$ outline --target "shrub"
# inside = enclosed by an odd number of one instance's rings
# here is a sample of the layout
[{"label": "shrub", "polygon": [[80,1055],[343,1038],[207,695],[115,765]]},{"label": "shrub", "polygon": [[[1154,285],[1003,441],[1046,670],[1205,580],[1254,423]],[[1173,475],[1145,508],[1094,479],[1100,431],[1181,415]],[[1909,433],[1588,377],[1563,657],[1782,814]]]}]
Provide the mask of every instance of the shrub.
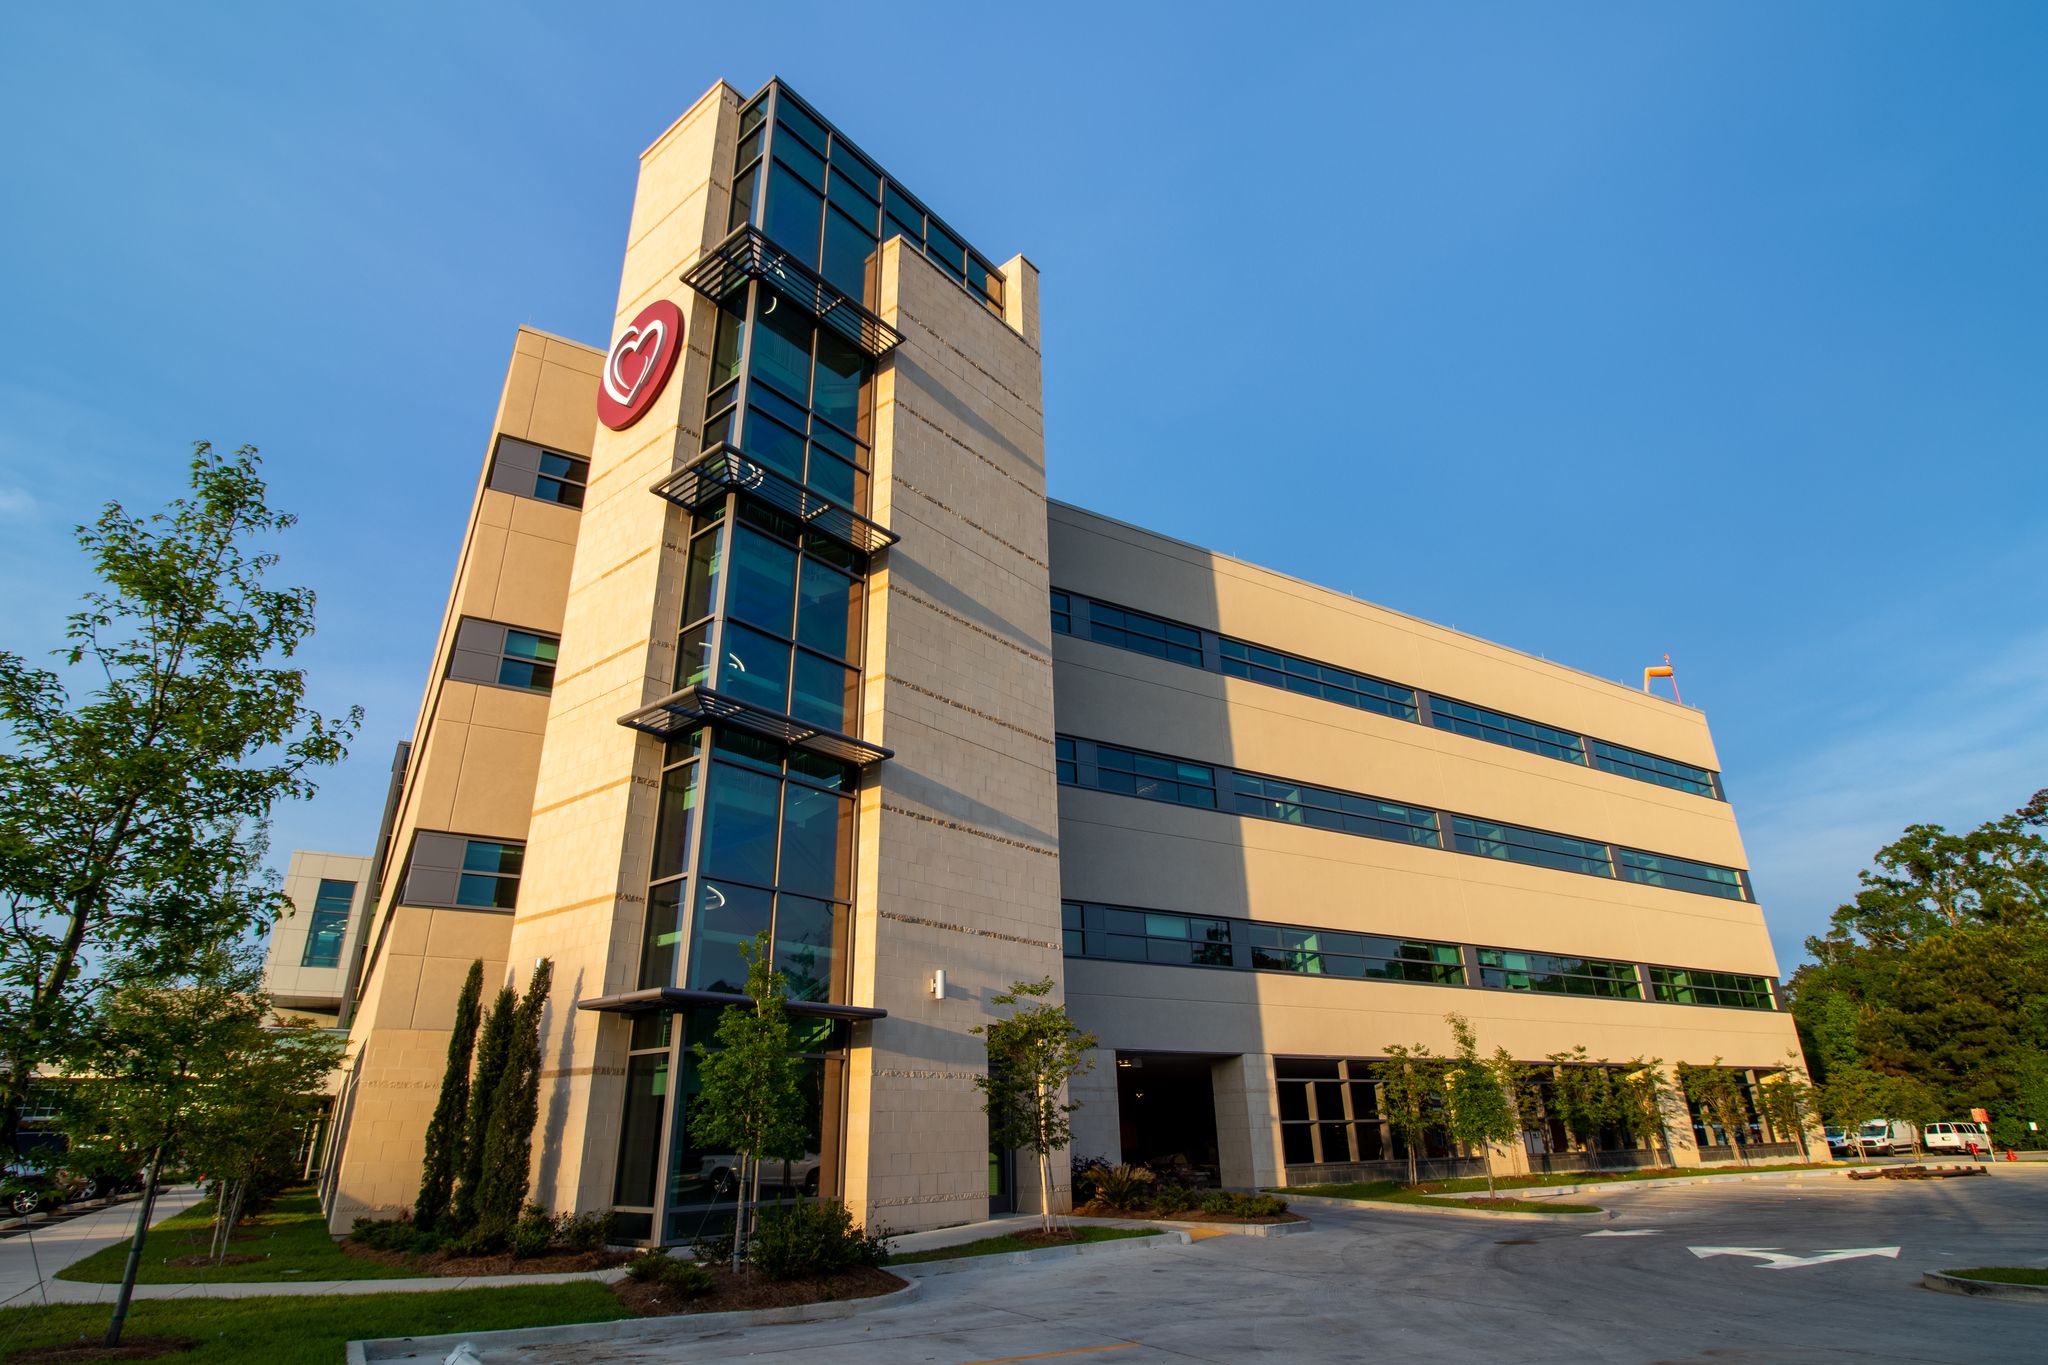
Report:
[{"label": "shrub", "polygon": [[1205,1214],[1253,1219],[1276,1218],[1286,1213],[1287,1207],[1285,1200],[1272,1196],[1247,1194],[1222,1191],[1209,1191],[1200,1198],[1201,1209]]},{"label": "shrub", "polygon": [[1098,1196],[1097,1184],[1101,1173],[1110,1169],[1110,1165],[1103,1157],[1071,1157],[1071,1184],[1073,1201],[1077,1207],[1094,1201]]},{"label": "shrub", "polygon": [[674,1257],[657,1248],[647,1248],[636,1254],[625,1266],[627,1275],[637,1282],[657,1284],[687,1298],[709,1293],[713,1286],[713,1279],[707,1270],[691,1261]]},{"label": "shrub", "polygon": [[1145,1167],[1125,1164],[1105,1169],[1095,1177],[1095,1198],[1107,1207],[1118,1210],[1132,1210],[1144,1207],[1156,1181],[1155,1174]]},{"label": "shrub", "polygon": [[356,1218],[351,1227],[350,1238],[372,1250],[403,1253],[427,1253],[442,1246],[442,1238],[430,1230],[418,1227],[408,1215],[393,1219]]},{"label": "shrub", "polygon": [[762,1275],[773,1281],[831,1274],[858,1267],[879,1265],[887,1254],[887,1236],[883,1233],[870,1233],[854,1225],[846,1206],[832,1199],[806,1200],[788,1208],[765,1211],[751,1244],[751,1260]]},{"label": "shrub", "polygon": [[610,1239],[613,1223],[613,1215],[606,1212],[581,1215],[562,1215],[557,1221],[555,1232],[556,1240],[571,1251],[588,1252],[601,1249]]},{"label": "shrub", "polygon": [[1179,1184],[1165,1184],[1158,1187],[1149,1200],[1151,1209],[1164,1216],[1170,1216],[1185,1212],[1194,1206],[1197,1192]]},{"label": "shrub", "polygon": [[545,1255],[553,1242],[556,1228],[556,1220],[545,1207],[537,1203],[529,1202],[524,1205],[510,1235],[510,1248],[513,1255],[519,1258],[531,1258]]}]

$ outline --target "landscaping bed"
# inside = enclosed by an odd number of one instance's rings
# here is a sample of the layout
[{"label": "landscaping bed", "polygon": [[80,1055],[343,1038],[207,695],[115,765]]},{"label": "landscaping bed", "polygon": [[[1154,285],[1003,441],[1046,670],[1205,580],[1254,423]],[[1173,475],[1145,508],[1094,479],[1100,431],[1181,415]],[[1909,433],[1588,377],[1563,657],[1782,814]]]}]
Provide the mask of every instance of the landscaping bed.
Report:
[{"label": "landscaping bed", "polygon": [[1199,1208],[1168,1212],[1145,1208],[1119,1208],[1097,1201],[1075,1209],[1075,1216],[1131,1219],[1138,1220],[1230,1224],[1241,1225],[1302,1222],[1308,1221],[1300,1215],[1287,1211],[1283,1200],[1271,1201],[1279,1206],[1278,1212],[1209,1212]]},{"label": "landscaping bed", "polygon": [[712,1286],[707,1292],[684,1293],[656,1280],[623,1279],[608,1287],[619,1303],[634,1315],[644,1317],[764,1309],[873,1297],[905,1288],[907,1281],[875,1267],[856,1267],[825,1275],[771,1281],[749,1266],[736,1275],[725,1265],[705,1265]]},{"label": "landscaping bed", "polygon": [[340,1246],[347,1260],[400,1268],[410,1276],[462,1278],[499,1275],[568,1273],[609,1269],[625,1263],[630,1255],[622,1252],[553,1250],[540,1256],[515,1256],[509,1253],[477,1255],[442,1249],[424,1253],[381,1250],[348,1238]]},{"label": "landscaping bed", "polygon": [[1961,1269],[1942,1272],[1954,1278],[2048,1288],[2048,1268],[2026,1267],[1981,1267],[1969,1269]]}]

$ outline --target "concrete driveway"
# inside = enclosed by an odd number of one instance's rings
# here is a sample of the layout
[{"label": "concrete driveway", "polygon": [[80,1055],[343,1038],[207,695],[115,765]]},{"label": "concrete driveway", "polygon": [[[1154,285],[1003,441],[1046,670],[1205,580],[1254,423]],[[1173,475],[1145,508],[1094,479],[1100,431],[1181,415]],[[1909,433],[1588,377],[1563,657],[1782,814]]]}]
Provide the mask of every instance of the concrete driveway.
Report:
[{"label": "concrete driveway", "polygon": [[[488,1365],[574,1359],[578,1364],[767,1360],[782,1365],[981,1365],[1022,1360],[1140,1365],[1162,1362],[1614,1362],[1618,1365],[1733,1365],[1749,1362],[2005,1362],[2048,1359],[2048,1307],[1946,1297],[1917,1287],[1922,1270],[1993,1263],[2048,1264],[2048,1171],[2021,1170],[1941,1183],[1847,1182],[1628,1188],[1600,1196],[1617,1218],[1562,1226],[1375,1210],[1314,1210],[1315,1233],[1270,1240],[1220,1236],[1191,1246],[932,1276],[917,1301],[846,1320],[635,1343],[485,1349]],[[1893,1248],[1899,1253],[1815,1261],[1816,1255]]]}]

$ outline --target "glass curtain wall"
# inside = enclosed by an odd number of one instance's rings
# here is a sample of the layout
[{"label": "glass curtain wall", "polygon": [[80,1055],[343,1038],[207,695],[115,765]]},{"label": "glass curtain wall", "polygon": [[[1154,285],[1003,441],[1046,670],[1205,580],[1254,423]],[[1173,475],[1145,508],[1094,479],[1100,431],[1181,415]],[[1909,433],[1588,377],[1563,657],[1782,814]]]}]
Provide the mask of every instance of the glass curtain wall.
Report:
[{"label": "glass curtain wall", "polygon": [[[845,1004],[849,977],[857,767],[714,722],[666,739],[637,984],[736,994],[746,985],[740,945],[765,932],[792,1001]],[[859,729],[867,557],[741,489],[691,514],[675,680],[824,731],[847,735]],[[703,448],[723,447],[863,516],[870,499],[873,358],[805,308],[753,279],[721,300],[712,348]],[[871,308],[876,242],[899,231],[993,308],[1000,308],[1000,278],[795,99],[772,84],[743,111],[732,224],[756,227],[796,259]],[[732,1217],[735,1154],[700,1149],[688,1133],[698,1045],[715,1046],[715,1007],[637,1015],[632,1024],[614,1201],[623,1237],[684,1242]],[[791,1017],[803,1069],[812,1142],[802,1159],[763,1174],[763,1199],[839,1191],[847,1023],[798,1014]]]}]

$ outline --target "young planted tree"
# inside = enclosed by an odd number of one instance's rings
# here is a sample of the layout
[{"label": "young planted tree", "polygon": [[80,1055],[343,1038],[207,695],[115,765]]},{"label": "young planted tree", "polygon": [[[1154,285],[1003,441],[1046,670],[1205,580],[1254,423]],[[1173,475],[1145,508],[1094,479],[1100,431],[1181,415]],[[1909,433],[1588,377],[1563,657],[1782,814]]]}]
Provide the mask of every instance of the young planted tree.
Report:
[{"label": "young planted tree", "polygon": [[28,1084],[39,1068],[63,1063],[70,1043],[86,1035],[94,987],[110,979],[178,978],[212,946],[265,925],[289,907],[261,866],[265,822],[276,803],[313,795],[312,773],[343,758],[361,711],[333,720],[305,705],[306,677],[290,660],[314,629],[314,594],[266,583],[277,557],[255,542],[293,526],[295,518],[269,507],[253,447],[226,457],[200,442],[190,465],[190,491],[157,514],[138,518],[113,501],[77,536],[101,584],[70,619],[56,654],[66,673],[31,666],[19,655],[0,650],[0,905],[0,1144],[11,1150]]},{"label": "young planted tree", "polygon": [[476,1227],[483,1178],[485,1146],[489,1134],[493,1104],[504,1077],[518,1002],[517,994],[508,986],[501,988],[482,1023],[471,1082],[457,1178],[450,1211],[451,1230],[465,1234]]},{"label": "young planted tree", "polygon": [[1569,1136],[1597,1160],[1602,1134],[1622,1121],[1623,1114],[1613,1073],[1605,1059],[1592,1059],[1583,1044],[1572,1049],[1546,1055],[1554,1069],[1550,1089],[1551,1111],[1563,1124]]},{"label": "young planted tree", "polygon": [[711,1048],[700,1043],[691,1048],[698,1067],[699,1091],[690,1107],[690,1134],[705,1148],[735,1153],[735,1221],[732,1240],[732,1269],[737,1272],[744,1255],[748,1234],[749,1173],[761,1162],[794,1160],[803,1157],[807,1139],[799,1060],[792,1054],[783,976],[770,968],[770,936],[764,932],[739,946],[747,968],[746,992],[752,1007],[734,1005],[721,1012]]},{"label": "young planted tree", "polygon": [[1447,1128],[1454,1142],[1479,1149],[1486,1163],[1487,1194],[1492,1197],[1495,1191],[1491,1148],[1515,1140],[1522,1129],[1512,1095],[1517,1066],[1503,1047],[1491,1058],[1480,1057],[1475,1033],[1466,1017],[1453,1012],[1445,1016],[1453,1031],[1456,1051],[1449,1068],[1446,1107]]},{"label": "young planted tree", "polygon": [[1406,1154],[1410,1186],[1419,1182],[1419,1155],[1431,1131],[1444,1131],[1448,1059],[1436,1057],[1426,1045],[1386,1045],[1386,1059],[1372,1065],[1379,1088],[1379,1105],[1394,1138],[1403,1144]]},{"label": "young planted tree", "polygon": [[432,1229],[449,1215],[457,1172],[462,1167],[464,1131],[470,1088],[470,1074],[478,1027],[483,968],[480,960],[472,963],[457,1001],[444,1074],[437,1104],[426,1133],[422,1180],[414,1211],[414,1222],[423,1229]]},{"label": "young planted tree", "polygon": [[1779,1142],[1793,1142],[1805,1147],[1808,1130],[1816,1115],[1816,1092],[1805,1078],[1802,1063],[1795,1052],[1787,1055],[1782,1071],[1761,1079],[1757,1096],[1757,1108]]},{"label": "young planted tree", "polygon": [[542,959],[535,966],[526,991],[513,1015],[503,1073],[492,1100],[484,1143],[474,1236],[485,1245],[498,1246],[508,1241],[523,1209],[530,1180],[532,1135],[538,1122],[539,1075],[542,1064],[540,1030],[552,980],[552,960]]},{"label": "young planted tree", "polygon": [[1036,982],[1015,982],[1008,991],[992,997],[991,1004],[1016,1007],[1009,1017],[970,1030],[985,1037],[988,1071],[975,1082],[983,1091],[992,1150],[1028,1149],[1036,1155],[1040,1180],[1042,1230],[1049,1234],[1058,1229],[1053,1201],[1052,1156],[1071,1142],[1071,1115],[1081,1106],[1065,1098],[1070,1081],[1092,1070],[1096,1036],[1079,1029],[1064,1005],[1045,1002],[1055,986],[1050,977]]},{"label": "young planted tree", "polygon": [[105,1345],[119,1344],[162,1171],[169,1161],[204,1162],[220,1179],[216,1209],[216,1259],[228,1243],[242,1199],[271,1163],[290,1160],[298,1133],[317,1110],[328,1073],[340,1058],[343,1042],[309,1026],[271,1027],[269,1001],[254,991],[255,966],[218,950],[202,956],[193,974],[176,981],[119,986],[107,992],[72,1052],[68,1135],[80,1153],[143,1158],[145,1188]]},{"label": "young planted tree", "polygon": [[1746,1160],[1745,1146],[1748,1112],[1742,1080],[1736,1072],[1722,1065],[1718,1056],[1711,1065],[1679,1064],[1679,1082],[1687,1100],[1693,1107],[1710,1138],[1714,1129],[1719,1127],[1740,1160]]},{"label": "young planted tree", "polygon": [[1665,1119],[1672,1100],[1665,1080],[1661,1059],[1639,1057],[1623,1064],[1614,1084],[1614,1094],[1622,1125],[1640,1145],[1654,1149],[1661,1143],[1668,1155],[1671,1146]]}]

